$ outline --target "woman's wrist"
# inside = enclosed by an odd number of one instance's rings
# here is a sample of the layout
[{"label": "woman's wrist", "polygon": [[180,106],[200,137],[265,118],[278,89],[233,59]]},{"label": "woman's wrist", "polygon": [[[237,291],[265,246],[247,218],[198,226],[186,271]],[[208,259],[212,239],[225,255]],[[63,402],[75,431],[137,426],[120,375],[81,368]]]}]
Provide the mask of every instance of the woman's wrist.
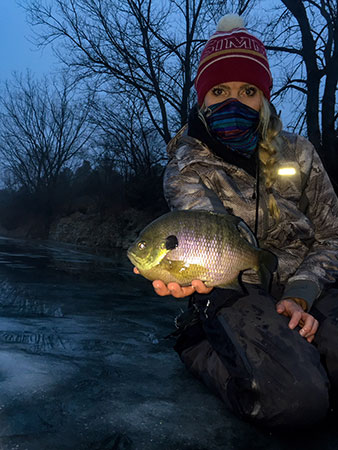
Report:
[{"label": "woman's wrist", "polygon": [[302,298],[296,297],[286,297],[281,300],[291,300],[293,301],[300,306],[304,310],[302,311],[307,311],[308,307],[306,300]]}]

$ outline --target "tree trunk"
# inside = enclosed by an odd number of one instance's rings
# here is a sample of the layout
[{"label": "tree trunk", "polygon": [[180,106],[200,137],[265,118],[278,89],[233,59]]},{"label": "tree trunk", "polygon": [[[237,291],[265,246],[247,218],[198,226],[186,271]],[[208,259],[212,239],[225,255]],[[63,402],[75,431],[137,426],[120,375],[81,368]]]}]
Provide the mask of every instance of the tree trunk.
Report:
[{"label": "tree trunk", "polygon": [[325,87],[322,102],[322,152],[321,156],[336,190],[338,193],[338,181],[337,177],[338,169],[338,161],[337,157],[338,145],[338,134],[335,128],[335,97],[338,80],[338,31],[336,28],[333,34],[334,49],[332,54],[328,58],[326,68],[326,76]]}]

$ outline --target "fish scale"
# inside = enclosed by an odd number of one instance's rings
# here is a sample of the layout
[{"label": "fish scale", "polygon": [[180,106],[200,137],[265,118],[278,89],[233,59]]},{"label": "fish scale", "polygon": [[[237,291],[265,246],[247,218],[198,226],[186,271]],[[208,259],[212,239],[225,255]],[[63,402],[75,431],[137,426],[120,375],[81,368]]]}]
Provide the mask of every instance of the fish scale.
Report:
[{"label": "fish scale", "polygon": [[157,219],[146,227],[132,246],[128,249],[128,257],[138,269],[141,274],[151,280],[160,279],[166,284],[173,281],[177,282],[183,286],[191,284],[191,280],[198,279],[204,281],[207,286],[215,286],[239,288],[238,279],[240,273],[248,269],[253,269],[264,275],[265,283],[276,268],[276,257],[271,253],[256,247],[249,242],[248,237],[243,231],[243,221],[239,218],[226,214],[218,214],[205,211],[194,211],[173,211]]},{"label": "fish scale", "polygon": [[229,241],[227,234],[228,229],[224,227],[223,221],[217,220],[217,216],[213,227],[206,227],[207,221],[196,220],[196,224],[192,219],[192,225],[196,225],[196,229],[190,228],[188,223],[181,224],[181,228],[177,233],[179,245],[177,249],[171,251],[166,257],[170,261],[185,261],[186,264],[196,264],[200,267],[196,272],[196,278],[206,281],[210,284],[222,284],[235,278],[238,274],[237,267],[248,266],[242,268],[242,270],[250,266],[250,256],[252,256],[252,251],[249,252],[249,257],[245,257],[247,252],[241,250],[241,247],[234,248]]}]

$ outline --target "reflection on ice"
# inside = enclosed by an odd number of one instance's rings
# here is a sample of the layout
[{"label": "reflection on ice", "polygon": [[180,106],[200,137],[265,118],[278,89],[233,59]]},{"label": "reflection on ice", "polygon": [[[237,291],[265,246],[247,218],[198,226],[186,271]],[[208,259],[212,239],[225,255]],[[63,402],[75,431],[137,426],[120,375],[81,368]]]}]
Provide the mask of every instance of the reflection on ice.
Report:
[{"label": "reflection on ice", "polygon": [[[59,383],[65,381],[65,377],[72,377],[77,370],[77,366],[61,361],[50,361],[50,364],[46,364],[46,362],[40,359],[33,358],[28,354],[7,349],[0,352],[1,381],[2,399],[14,397],[16,399],[21,401],[25,399],[31,400],[33,396],[44,391],[45,394]],[[2,408],[4,409],[6,405],[3,403]],[[17,372],[20,368],[20,373]]]},{"label": "reflection on ice", "polygon": [[[33,294],[16,284],[11,284],[7,281],[0,281],[0,312],[2,316],[14,315],[17,316],[30,316],[35,315],[40,316],[63,317],[63,313],[61,308],[53,303],[49,304],[37,299]],[[12,264],[8,266],[12,268]]]}]

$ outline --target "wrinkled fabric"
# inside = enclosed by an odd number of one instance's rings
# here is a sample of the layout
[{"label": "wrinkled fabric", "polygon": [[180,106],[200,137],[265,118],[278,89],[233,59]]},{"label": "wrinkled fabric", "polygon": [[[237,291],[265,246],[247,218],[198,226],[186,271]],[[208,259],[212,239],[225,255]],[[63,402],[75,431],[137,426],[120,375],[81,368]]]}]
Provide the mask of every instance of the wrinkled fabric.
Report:
[{"label": "wrinkled fabric", "polygon": [[[273,193],[280,211],[280,220],[278,224],[268,213],[267,195],[263,182],[260,191],[259,225],[257,235],[261,247],[271,250],[279,259],[277,277],[284,286],[291,287],[293,282],[301,280],[313,286],[315,299],[319,296],[324,287],[334,282],[338,274],[338,201],[330,181],[317,153],[311,143],[301,136],[283,132],[283,145],[276,169],[288,167],[292,167],[297,171],[292,176],[279,176],[273,187]],[[233,214],[242,218],[251,229],[255,229],[255,216],[256,202],[255,198],[256,178],[240,168],[226,162],[212,153],[210,149],[197,139],[187,136],[184,129],[169,143],[168,150],[170,158],[164,177],[164,194],[171,209],[201,209]],[[253,271],[243,273],[243,281],[255,284],[260,283]]]}]

